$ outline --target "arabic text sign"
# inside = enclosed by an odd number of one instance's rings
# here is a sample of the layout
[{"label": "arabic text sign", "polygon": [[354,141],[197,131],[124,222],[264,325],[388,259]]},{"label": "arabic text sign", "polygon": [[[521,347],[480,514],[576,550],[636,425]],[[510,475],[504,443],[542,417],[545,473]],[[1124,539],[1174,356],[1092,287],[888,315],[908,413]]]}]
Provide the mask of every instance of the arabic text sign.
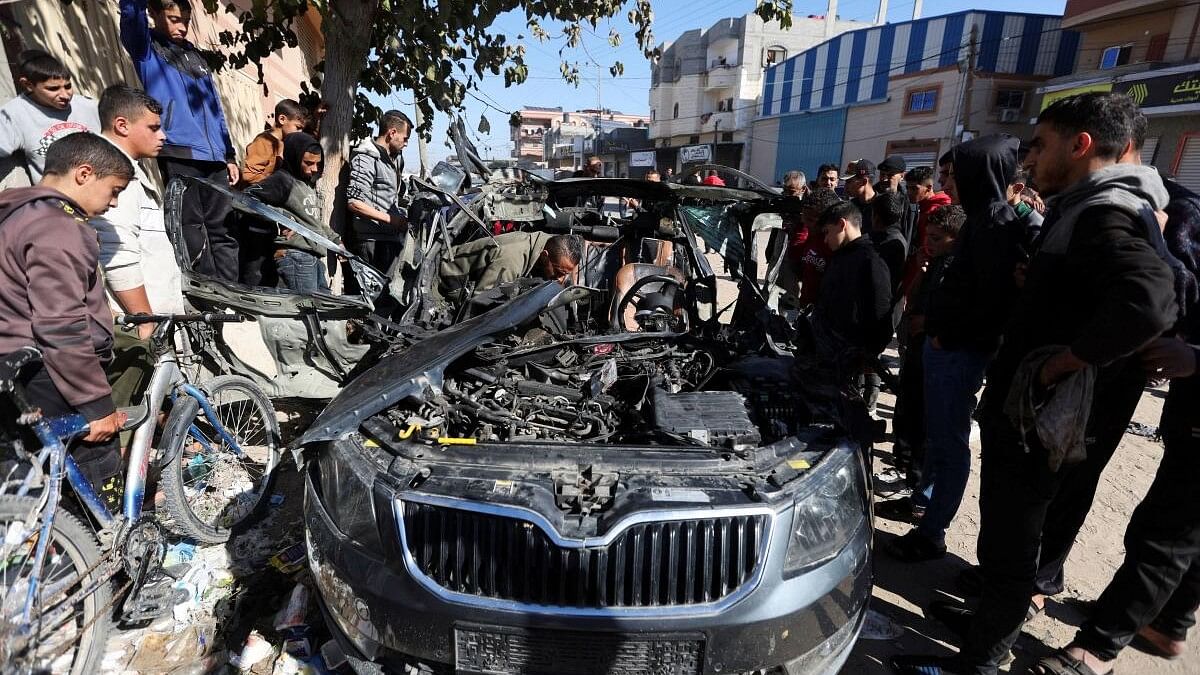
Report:
[{"label": "arabic text sign", "polygon": [[1087,85],[1045,93],[1042,100],[1041,106],[1041,110],[1045,110],[1050,105],[1058,100],[1080,94],[1092,92],[1108,92],[1113,90],[1113,85],[1109,82]]},{"label": "arabic text sign", "polygon": [[646,151],[642,152],[634,152],[630,153],[629,167],[651,167],[655,166],[656,160],[656,155],[654,151]]},{"label": "arabic text sign", "polygon": [[707,145],[694,145],[680,148],[679,154],[682,161],[686,163],[691,162],[706,162],[711,161],[711,146]]},{"label": "arabic text sign", "polygon": [[1190,71],[1151,78],[1122,82],[1114,85],[1113,91],[1125,93],[1142,108],[1200,103],[1200,71]]}]

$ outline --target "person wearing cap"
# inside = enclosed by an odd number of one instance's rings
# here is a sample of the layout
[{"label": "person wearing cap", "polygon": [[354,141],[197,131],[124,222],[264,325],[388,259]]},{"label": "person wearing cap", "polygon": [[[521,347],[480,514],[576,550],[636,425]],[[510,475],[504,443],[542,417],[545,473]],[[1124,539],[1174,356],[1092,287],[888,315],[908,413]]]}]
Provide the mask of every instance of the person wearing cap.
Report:
[{"label": "person wearing cap", "polygon": [[848,163],[846,174],[841,177],[845,182],[845,195],[859,210],[862,215],[863,222],[862,227],[864,232],[872,232],[872,210],[871,203],[877,195],[874,185],[877,173],[875,165],[867,159],[859,159]]},{"label": "person wearing cap", "polygon": [[904,178],[907,167],[904,157],[900,155],[888,155],[878,166],[878,170],[880,181],[878,189],[883,190],[896,192],[900,192],[900,185]]}]

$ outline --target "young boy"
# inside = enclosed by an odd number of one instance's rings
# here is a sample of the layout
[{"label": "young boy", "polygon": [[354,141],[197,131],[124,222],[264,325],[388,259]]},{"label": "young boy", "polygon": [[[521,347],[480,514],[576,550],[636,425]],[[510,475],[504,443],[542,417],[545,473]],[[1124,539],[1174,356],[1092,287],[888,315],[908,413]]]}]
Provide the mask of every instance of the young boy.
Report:
[{"label": "young boy", "polygon": [[818,222],[821,215],[830,207],[843,200],[831,189],[819,188],[805,195],[801,210],[802,222],[790,238],[787,256],[798,269],[797,274],[800,280],[799,302],[801,307],[813,305],[818,300],[821,283],[831,253],[819,231]]},{"label": "young boy", "polygon": [[[314,187],[320,172],[323,159],[322,149],[318,141],[307,133],[297,132],[284,138],[283,160],[278,170],[261,182],[248,188],[245,192],[266,204],[280,208],[294,217],[301,223],[336,243],[340,243],[340,238],[326,224],[321,212],[321,199]],[[280,285],[298,293],[328,292],[329,288],[323,269],[326,249],[284,227],[275,239],[274,258]]]},{"label": "young boy", "polygon": [[100,216],[113,207],[133,175],[133,164],[116,146],[92,133],[77,133],[55,141],[45,152],[44,174],[36,187],[5,190],[0,196],[0,354],[7,355],[26,347],[37,347],[43,353],[43,363],[24,374],[28,401],[50,416],[80,413],[89,421],[89,432],[72,453],[82,473],[112,505],[115,496],[112,479],[120,474],[120,453],[110,442],[125,422],[116,409],[104,366],[112,358],[113,318],[104,294],[103,278],[98,269],[99,248],[96,233],[87,218]]},{"label": "young boy", "polygon": [[[898,394],[893,429],[895,438],[894,453],[898,475],[893,483],[877,480],[875,485],[880,493],[896,492],[906,487],[915,490],[922,481],[924,456],[925,430],[923,351],[925,338],[924,321],[930,299],[943,280],[947,268],[953,259],[953,248],[966,217],[961,206],[945,205],[931,212],[926,225],[926,245],[922,255],[928,262],[915,279],[910,302],[901,327],[906,333],[908,347],[905,351],[900,373],[901,390]],[[917,519],[923,512],[926,495],[916,495],[913,500],[899,500],[879,506],[899,519]]]},{"label": "young boy", "polygon": [[274,111],[274,123],[272,128],[256,136],[247,147],[241,173],[241,183],[243,187],[258,183],[270,176],[277,168],[282,160],[284,138],[292,134],[303,131],[309,123],[309,112],[295,100],[285,99],[276,104]]},{"label": "young boy", "polygon": [[42,177],[47,149],[55,141],[70,134],[85,131],[100,133],[101,127],[96,102],[83,96],[74,96],[71,72],[53,56],[39,50],[29,50],[20,55],[18,69],[18,83],[24,92],[0,107],[0,160],[19,152],[23,154],[31,183],[36,185]]},{"label": "young boy", "polygon": [[[221,102],[206,57],[188,39],[192,8],[190,0],[120,0],[120,37],[147,94],[165,106],[163,118],[166,141],[157,162],[166,182],[177,176],[202,178],[232,186],[239,182],[240,173]],[[229,201],[210,189],[195,186],[184,194],[181,206],[183,232],[194,272],[231,281],[238,281],[238,245],[225,223],[230,207]]]}]

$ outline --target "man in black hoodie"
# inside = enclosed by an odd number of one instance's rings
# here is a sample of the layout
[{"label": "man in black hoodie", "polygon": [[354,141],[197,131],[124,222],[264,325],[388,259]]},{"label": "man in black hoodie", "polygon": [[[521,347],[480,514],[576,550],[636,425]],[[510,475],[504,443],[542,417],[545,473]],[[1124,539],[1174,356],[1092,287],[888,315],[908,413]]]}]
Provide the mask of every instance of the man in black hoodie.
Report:
[{"label": "man in black hoodie", "polygon": [[[277,170],[264,180],[246,189],[245,194],[254,196],[264,203],[280,208],[294,217],[298,222],[334,243],[340,243],[340,238],[330,229],[322,215],[321,199],[314,186],[322,166],[323,154],[321,146],[315,138],[303,132],[289,134],[284,140],[283,161]],[[275,250],[274,259],[281,285],[293,291],[303,293],[328,292],[329,288],[323,268],[327,248],[289,229],[281,228],[277,233],[273,226],[269,235],[274,237]]]},{"label": "man in black hoodie", "polygon": [[1006,191],[1016,172],[1019,140],[1009,135],[984,136],[953,148],[947,165],[946,190],[956,197],[968,216],[956,244],[954,260],[945,273],[945,280],[931,299],[926,318],[925,368],[926,408],[926,475],[922,476],[930,500],[918,526],[888,546],[888,552],[901,561],[914,562],[941,557],[945,552],[944,536],[961,503],[970,471],[970,438],[971,416],[987,365],[1000,342],[1000,334],[1019,292],[1013,275],[1020,257],[1020,245],[1024,240],[1021,222],[1006,201]]},{"label": "man in black hoodie", "polygon": [[1048,507],[1071,472],[1055,463],[1056,455],[1034,428],[1023,431],[1011,417],[1013,402],[1031,401],[1037,408],[1055,402],[1065,379],[1078,374],[1085,383],[1091,380],[1090,403],[1085,392],[1075,404],[1092,419],[1104,419],[1130,396],[1138,397],[1146,379],[1134,353],[1173,324],[1177,314],[1171,271],[1150,243],[1144,218],[1165,206],[1167,194],[1152,169],[1117,163],[1134,132],[1140,112],[1126,96],[1114,94],[1084,94],[1057,101],[1040,114],[1026,163],[1042,193],[1053,197],[1038,251],[1030,263],[1021,298],[1004,333],[1004,341],[989,371],[980,416],[983,451],[980,500],[981,523],[977,549],[984,584],[978,611],[973,616],[958,607],[935,603],[929,613],[966,636],[961,653],[954,660],[925,656],[895,657],[892,665],[901,673],[996,673],[1026,620],[1038,565],[1039,549]]}]

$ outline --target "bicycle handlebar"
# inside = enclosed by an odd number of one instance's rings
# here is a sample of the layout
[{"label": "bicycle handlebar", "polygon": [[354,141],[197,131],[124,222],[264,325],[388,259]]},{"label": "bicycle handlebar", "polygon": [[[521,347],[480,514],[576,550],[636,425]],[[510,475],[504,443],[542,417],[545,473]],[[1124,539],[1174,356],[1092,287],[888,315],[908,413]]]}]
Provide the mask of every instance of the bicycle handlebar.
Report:
[{"label": "bicycle handlebar", "polygon": [[207,312],[196,314],[123,314],[116,317],[118,323],[126,325],[134,325],[150,323],[158,323],[169,320],[176,323],[198,322],[209,323],[238,323],[246,321],[246,317],[241,314],[236,314]]}]

